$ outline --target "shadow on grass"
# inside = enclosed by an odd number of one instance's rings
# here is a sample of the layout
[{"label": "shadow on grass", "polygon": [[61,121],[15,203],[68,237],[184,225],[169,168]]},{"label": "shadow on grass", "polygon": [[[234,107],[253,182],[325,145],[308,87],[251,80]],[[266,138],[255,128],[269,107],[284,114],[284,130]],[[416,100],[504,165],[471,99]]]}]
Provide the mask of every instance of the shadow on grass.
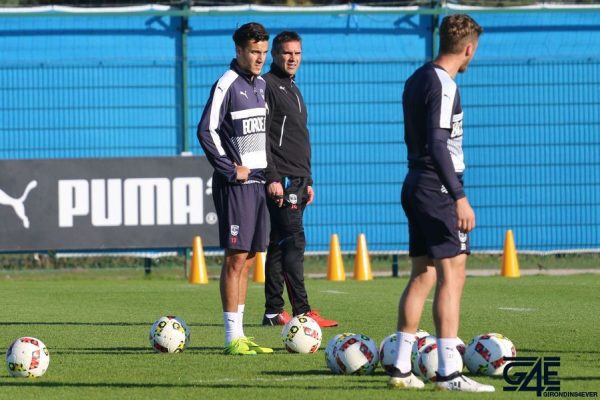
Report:
[{"label": "shadow on grass", "polygon": [[[280,392],[282,387],[272,386],[268,381],[263,384],[237,383],[206,382],[173,384],[171,383],[144,383],[106,382],[89,383],[85,382],[55,382],[12,379],[1,379],[0,384],[4,387],[18,387],[22,388],[26,387],[61,388],[118,388],[125,389],[129,388],[133,389],[137,388],[148,389],[169,389],[192,388],[204,389],[208,388],[217,389],[257,389],[263,392],[270,389]],[[290,382],[286,382],[286,390],[296,389],[301,390],[316,390],[320,391],[327,390],[374,390],[381,391],[381,387],[366,387],[362,382],[342,382],[338,385],[319,386],[313,383],[307,386],[306,382],[299,382],[296,384]]]},{"label": "shadow on grass", "polygon": [[[25,321],[0,321],[0,325],[37,325],[60,326],[138,326],[151,327],[154,321],[136,322],[119,322],[109,321],[89,322],[67,321],[60,322],[56,321],[44,321],[40,322],[32,321],[29,322]],[[186,320],[187,326],[210,327],[223,327],[223,324],[188,323]],[[254,325],[250,324],[245,324],[245,326],[263,326],[258,324]]]},{"label": "shadow on grass", "polygon": [[[369,375],[348,375],[336,374],[332,373],[327,369],[321,369],[317,370],[313,370],[295,371],[292,374],[302,376],[321,376],[326,375],[332,377],[345,377],[343,376],[353,377],[350,379],[359,379],[363,377],[367,379],[372,379],[372,377],[386,377],[388,376],[384,371],[378,370]],[[261,372],[262,375],[279,376],[290,376],[290,371],[279,371],[265,371]]]},{"label": "shadow on grass", "polygon": [[[155,354],[159,355],[164,353],[159,353],[155,351],[149,346],[145,347],[123,347],[79,348],[55,347],[52,349],[52,354],[61,354],[72,355],[91,354],[116,355],[131,354],[141,354],[146,355],[151,354]],[[189,347],[185,349],[185,353],[199,353],[207,355],[212,354],[218,355],[223,353],[223,347]]]},{"label": "shadow on grass", "polygon": [[[520,349],[520,348],[516,350],[519,353],[525,352],[534,354],[534,356],[541,353],[548,354],[552,355],[553,353],[566,354],[576,354],[581,352],[578,350],[566,350],[562,349],[560,350],[532,349],[526,348]],[[600,354],[600,350],[591,350],[591,351],[586,349],[584,353],[591,354]],[[521,354],[517,354],[518,357]]]},{"label": "shadow on grass", "polygon": [[580,376],[570,377],[558,376],[559,381],[600,381],[600,376]]}]

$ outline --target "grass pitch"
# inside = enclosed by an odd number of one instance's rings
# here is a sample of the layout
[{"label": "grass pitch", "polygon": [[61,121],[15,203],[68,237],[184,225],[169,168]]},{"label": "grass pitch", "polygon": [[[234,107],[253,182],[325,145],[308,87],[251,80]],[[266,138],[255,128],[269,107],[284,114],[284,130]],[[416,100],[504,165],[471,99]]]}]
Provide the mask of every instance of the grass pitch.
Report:
[{"label": "grass pitch", "polygon": [[[281,398],[322,399],[475,398],[471,394],[434,392],[430,383],[423,392],[390,391],[386,387],[387,378],[379,366],[373,376],[339,376],[330,374],[325,364],[323,348],[335,334],[348,331],[369,335],[378,342],[394,331],[398,298],[406,282],[405,278],[384,278],[366,282],[330,282],[318,279],[307,279],[307,287],[312,305],[326,316],[340,321],[340,327],[324,329],[321,351],[311,355],[288,354],[282,347],[279,327],[260,327],[264,303],[263,286],[250,283],[245,320],[246,335],[256,337],[257,342],[276,348],[275,354],[250,357],[222,356],[223,332],[217,280],[201,286],[191,286],[183,280],[153,272],[150,278],[141,278],[139,270],[135,274],[110,270],[104,271],[14,273],[0,277],[1,305],[0,346],[6,349],[13,340],[21,336],[33,336],[43,340],[50,350],[51,361],[47,375],[38,379],[19,379],[10,377],[4,366],[0,372],[0,399],[163,399],[277,399]],[[600,391],[600,277],[596,275],[559,276],[535,276],[510,279],[498,277],[468,278],[464,294],[460,337],[467,343],[474,335],[490,331],[502,333],[514,342],[519,356],[559,356],[561,364],[557,371],[562,391]],[[181,316],[191,328],[191,344],[183,354],[156,354],[148,345],[148,332],[153,321],[166,313]],[[496,386],[496,393],[475,395],[479,398],[536,398],[532,392],[502,392],[506,384],[502,378],[479,377],[481,381]],[[434,333],[431,319],[431,302],[427,302],[422,328]]]}]

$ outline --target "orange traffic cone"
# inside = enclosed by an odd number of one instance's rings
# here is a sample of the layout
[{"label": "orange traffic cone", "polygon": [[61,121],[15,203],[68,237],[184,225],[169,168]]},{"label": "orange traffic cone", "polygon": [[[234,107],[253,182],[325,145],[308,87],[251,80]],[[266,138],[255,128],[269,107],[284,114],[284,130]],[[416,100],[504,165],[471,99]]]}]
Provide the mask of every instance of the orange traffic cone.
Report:
[{"label": "orange traffic cone", "polygon": [[327,273],[327,279],[331,281],[345,281],[345,273],[342,256],[340,248],[339,240],[337,234],[333,234],[331,237],[330,246],[327,265],[328,270]]},{"label": "orange traffic cone", "polygon": [[203,249],[202,240],[200,236],[196,236],[193,240],[193,252],[192,259],[191,268],[188,279],[190,284],[208,284],[208,277]]},{"label": "orange traffic cone", "polygon": [[512,230],[507,230],[505,237],[504,248],[502,262],[502,268],[501,275],[505,277],[517,278],[520,277],[520,272],[518,260]]},{"label": "orange traffic cone", "polygon": [[266,252],[256,252],[255,259],[255,266],[253,276],[253,282],[260,283],[265,283],[265,270]]},{"label": "orange traffic cone", "polygon": [[370,259],[367,247],[366,238],[364,234],[359,234],[357,241],[356,254],[355,258],[354,271],[354,280],[372,280],[373,278],[371,267]]}]

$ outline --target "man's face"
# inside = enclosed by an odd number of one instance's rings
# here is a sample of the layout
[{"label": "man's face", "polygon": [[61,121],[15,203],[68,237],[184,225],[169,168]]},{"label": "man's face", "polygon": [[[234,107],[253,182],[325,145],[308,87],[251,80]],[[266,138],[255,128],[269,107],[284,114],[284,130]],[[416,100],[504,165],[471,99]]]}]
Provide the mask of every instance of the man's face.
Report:
[{"label": "man's face", "polygon": [[301,44],[299,41],[290,41],[282,44],[279,52],[277,53],[273,52],[272,54],[274,63],[281,69],[291,76],[295,75],[300,65],[302,57],[302,53]]},{"label": "man's face", "polygon": [[478,39],[468,43],[466,50],[465,51],[469,54],[466,54],[466,58],[463,63],[460,67],[458,71],[460,73],[464,73],[467,69],[469,64],[473,58],[477,49],[478,45]]},{"label": "man's face", "polygon": [[260,75],[261,71],[266,59],[268,50],[268,41],[263,41],[255,42],[249,41],[244,48],[236,46],[236,58],[240,68],[256,76]]}]

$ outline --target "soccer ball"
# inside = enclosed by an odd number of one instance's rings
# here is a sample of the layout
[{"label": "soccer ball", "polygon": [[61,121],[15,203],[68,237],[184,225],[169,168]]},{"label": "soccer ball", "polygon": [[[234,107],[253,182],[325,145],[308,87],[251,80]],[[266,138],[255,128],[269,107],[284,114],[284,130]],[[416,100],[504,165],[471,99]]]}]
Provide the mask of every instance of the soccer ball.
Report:
[{"label": "soccer ball", "polygon": [[421,333],[417,331],[416,340],[412,347],[411,356],[411,360],[412,370],[415,375],[419,375],[420,373],[418,362],[419,353],[427,346],[432,344],[436,344],[437,339],[435,336],[431,335],[424,331]]},{"label": "soccer ball", "polygon": [[301,315],[293,317],[283,328],[281,334],[282,336],[283,342],[288,352],[295,353],[314,353],[319,349],[322,338],[322,332],[320,327],[315,320],[307,316]]},{"label": "soccer ball", "polygon": [[393,373],[394,364],[397,354],[397,343],[398,339],[396,333],[387,336],[380,344],[379,353],[380,363],[385,372],[389,374]]},{"label": "soccer ball", "polygon": [[[425,380],[436,381],[436,370],[437,372],[439,367],[438,348],[437,343],[433,342],[425,346],[419,351],[416,364],[417,364],[419,375],[423,377]],[[462,357],[457,357],[456,362],[458,367],[458,372],[462,371],[464,367]],[[457,353],[459,346],[461,345],[457,345]]]},{"label": "soccer ball", "polygon": [[190,336],[189,330],[184,320],[175,316],[164,316],[155,321],[150,330],[149,339],[151,347],[158,352],[178,353],[184,351],[185,347],[189,344]]},{"label": "soccer ball", "polygon": [[491,376],[498,375],[502,375],[506,362],[505,357],[512,357],[516,356],[516,350],[513,344],[509,339],[502,335],[497,333],[486,333],[486,334],[475,336],[470,342],[466,348],[464,357],[467,367],[471,373],[477,373]]},{"label": "soccer ball", "polygon": [[6,354],[6,361],[9,374],[16,377],[40,377],[46,373],[50,359],[48,350],[46,346],[41,340],[31,337],[21,337],[13,342],[9,347]]},{"label": "soccer ball", "polygon": [[[393,371],[394,365],[397,355],[397,334],[395,333],[388,336],[384,339],[380,345],[379,352],[380,363],[383,369],[390,375]],[[429,336],[429,333],[419,328],[415,334],[415,338],[417,341],[423,337]],[[416,353],[411,356],[411,363],[414,365],[416,358]],[[417,370],[415,370],[415,374],[419,374]],[[413,344],[413,352],[415,348]]]},{"label": "soccer ball", "polygon": [[337,362],[337,353],[339,344],[341,344],[345,338],[355,334],[347,332],[346,333],[338,334],[333,337],[328,343],[325,349],[325,357],[328,368],[335,374],[343,374],[339,364]]},{"label": "soccer ball", "polygon": [[343,374],[351,374],[362,375],[371,374],[376,367],[379,360],[377,344],[372,339],[367,336],[359,334],[355,334],[344,338],[338,346],[336,357],[336,361],[340,368]]}]

